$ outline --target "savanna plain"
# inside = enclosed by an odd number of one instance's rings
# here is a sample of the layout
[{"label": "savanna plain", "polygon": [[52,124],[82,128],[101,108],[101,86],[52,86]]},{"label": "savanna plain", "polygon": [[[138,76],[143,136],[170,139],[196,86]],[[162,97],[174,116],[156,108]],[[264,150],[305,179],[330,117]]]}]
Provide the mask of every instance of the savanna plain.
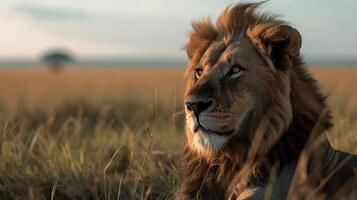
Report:
[{"label": "savanna plain", "polygon": [[[171,199],[176,189],[179,175],[179,159],[184,143],[183,127],[184,123],[183,106],[184,68],[166,68],[148,69],[141,67],[130,69],[76,69],[68,68],[58,72],[54,72],[44,69],[0,69],[0,199]],[[308,67],[318,81],[324,94],[328,95],[328,103],[332,111],[334,126],[328,133],[328,137],[334,148],[357,154],[357,68],[335,67],[326,68],[318,67]]]}]

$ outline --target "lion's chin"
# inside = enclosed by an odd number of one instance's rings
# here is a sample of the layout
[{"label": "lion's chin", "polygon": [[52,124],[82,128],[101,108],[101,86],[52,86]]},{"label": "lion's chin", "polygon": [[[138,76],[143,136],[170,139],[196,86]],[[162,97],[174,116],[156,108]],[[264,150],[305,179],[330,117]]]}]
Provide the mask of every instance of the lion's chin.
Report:
[{"label": "lion's chin", "polygon": [[208,129],[206,129],[203,125],[199,124],[197,119],[195,116],[191,115],[186,115],[186,126],[190,132],[189,137],[191,138],[190,140],[191,145],[190,145],[192,149],[201,154],[213,153],[213,152],[221,150],[225,145],[229,139],[229,137],[233,134],[234,130],[230,131],[222,132],[216,132],[212,130]]},{"label": "lion's chin", "polygon": [[228,137],[223,135],[219,135],[214,133],[206,132],[202,130],[198,129],[192,136],[192,146],[195,150],[199,152],[199,153],[210,152],[218,151],[224,147],[228,140]]}]

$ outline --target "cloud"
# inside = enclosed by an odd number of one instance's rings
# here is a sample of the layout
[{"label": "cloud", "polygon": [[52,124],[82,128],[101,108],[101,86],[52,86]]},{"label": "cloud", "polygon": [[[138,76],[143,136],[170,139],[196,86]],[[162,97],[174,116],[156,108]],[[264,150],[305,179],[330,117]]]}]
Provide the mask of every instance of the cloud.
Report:
[{"label": "cloud", "polygon": [[54,20],[58,21],[77,20],[86,20],[90,18],[90,16],[86,13],[80,10],[75,9],[71,8],[63,8],[47,6],[43,6],[32,4],[20,4],[15,7],[15,11],[21,13],[22,13],[36,20],[49,20],[53,21]]}]

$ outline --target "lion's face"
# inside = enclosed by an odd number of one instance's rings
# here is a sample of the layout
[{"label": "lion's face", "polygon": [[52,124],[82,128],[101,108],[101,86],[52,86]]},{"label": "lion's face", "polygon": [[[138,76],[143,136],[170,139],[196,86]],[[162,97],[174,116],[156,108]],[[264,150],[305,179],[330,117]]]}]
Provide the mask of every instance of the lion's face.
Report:
[{"label": "lion's face", "polygon": [[188,79],[185,97],[185,101],[186,125],[188,129],[188,137],[190,145],[195,149],[200,151],[209,150],[220,150],[232,136],[249,137],[240,131],[249,112],[254,110],[259,104],[259,100],[263,94],[263,85],[264,79],[271,77],[271,71],[251,44],[249,40],[245,38],[241,38],[226,46],[224,45],[223,41],[215,41],[201,55],[195,55],[201,57],[197,63],[192,63],[187,72]]},{"label": "lion's face", "polygon": [[[264,140],[259,142],[260,150],[267,151],[279,138],[288,127],[292,118],[292,109],[290,101],[290,77],[289,72],[292,59],[298,55],[301,44],[300,34],[293,27],[277,24],[257,24],[246,29],[242,28],[241,32],[225,32],[222,26],[214,27],[210,22],[204,21],[193,25],[194,31],[186,48],[189,59],[185,97],[186,133],[189,147],[199,152],[210,153],[223,149],[232,138],[241,140],[251,145],[258,131]],[[227,23],[228,28],[231,23]],[[223,29],[221,33],[219,28]]]}]

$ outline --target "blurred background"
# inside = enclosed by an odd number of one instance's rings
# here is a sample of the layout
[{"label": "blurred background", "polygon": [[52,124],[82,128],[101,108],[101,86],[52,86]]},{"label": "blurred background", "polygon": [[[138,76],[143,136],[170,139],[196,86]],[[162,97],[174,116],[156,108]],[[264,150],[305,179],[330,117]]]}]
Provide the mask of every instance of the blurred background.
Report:
[{"label": "blurred background", "polygon": [[[72,0],[0,0],[0,128],[2,132],[0,139],[0,199],[12,199],[20,197],[27,199],[49,198],[53,195],[63,198],[89,198],[110,199],[119,196],[125,199],[170,199],[175,190],[177,179],[177,163],[182,147],[183,114],[182,110],[183,72],[187,59],[183,48],[187,40],[192,21],[210,16],[214,21],[224,8],[239,1],[220,0],[192,1],[164,0]],[[335,126],[329,135],[330,140],[336,149],[357,153],[357,96],[354,88],[357,84],[357,2],[349,0],[334,1],[330,0],[301,1],[285,0],[270,0],[261,7],[263,11],[278,14],[299,30],[303,38],[302,54],[309,69],[318,80],[332,110]]]},{"label": "blurred background", "polygon": [[[135,1],[117,0],[88,1],[82,0],[75,1],[63,0],[59,2],[54,0],[2,0],[0,4],[0,25],[1,29],[0,54],[2,65],[6,63],[31,64],[37,63],[45,52],[59,48],[66,49],[75,55],[79,64],[85,65],[93,63],[117,66],[126,63],[184,63],[186,58],[182,48],[186,41],[191,21],[209,16],[215,19],[220,12],[228,5],[239,1],[223,0],[207,0],[204,4],[200,1],[195,0],[191,1],[139,0]],[[288,21],[301,32],[304,41],[302,52],[308,63],[321,64],[352,64],[356,62],[357,43],[356,39],[357,29],[355,22],[357,15],[357,2],[346,0],[342,0],[338,2],[318,0],[312,2],[305,0],[296,1],[288,0],[272,0],[264,4],[263,10],[271,13],[280,14],[283,19]]]}]

